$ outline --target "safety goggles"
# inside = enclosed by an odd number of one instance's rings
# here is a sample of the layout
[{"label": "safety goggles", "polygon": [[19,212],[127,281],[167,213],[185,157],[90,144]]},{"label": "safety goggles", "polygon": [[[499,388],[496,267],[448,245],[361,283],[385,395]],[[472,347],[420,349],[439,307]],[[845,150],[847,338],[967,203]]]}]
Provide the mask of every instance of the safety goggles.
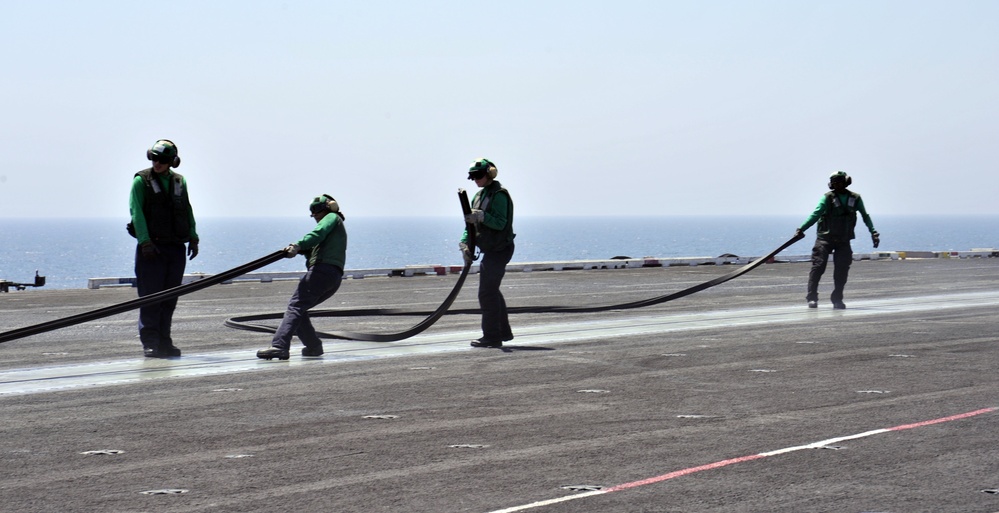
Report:
[{"label": "safety goggles", "polygon": [[486,176],[486,171],[482,170],[477,170],[475,171],[469,171],[468,178],[470,180],[477,180],[482,178]]},{"label": "safety goggles", "polygon": [[174,158],[163,155],[157,156],[155,154],[151,160],[154,162],[164,164],[173,164]]}]

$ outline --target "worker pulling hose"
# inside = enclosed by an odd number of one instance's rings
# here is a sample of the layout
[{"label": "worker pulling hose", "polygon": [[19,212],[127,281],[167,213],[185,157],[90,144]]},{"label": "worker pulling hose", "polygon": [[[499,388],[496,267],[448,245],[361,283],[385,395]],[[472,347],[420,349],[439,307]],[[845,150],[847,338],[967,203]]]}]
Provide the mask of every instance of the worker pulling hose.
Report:
[{"label": "worker pulling hose", "polygon": [[[283,360],[289,359],[289,344],[292,335],[297,335],[306,346],[303,350],[303,356],[318,356],[323,354],[321,341],[315,338],[334,338],[378,342],[391,342],[405,339],[420,333],[430,327],[446,313],[459,293],[469,272],[473,258],[466,254],[464,267],[458,280],[450,293],[439,307],[422,321],[408,329],[397,333],[376,334],[349,332],[340,332],[335,335],[323,334],[315,331],[306,317],[298,322],[309,322],[308,334],[305,338],[300,330],[291,328],[289,314],[302,316],[291,305],[285,313],[274,314],[276,319],[282,319],[281,328],[255,327],[246,328],[235,325],[231,327],[275,334],[271,347],[257,351],[257,357],[269,360],[276,358]],[[292,299],[298,310],[302,310],[301,301],[303,284],[310,278],[306,275]],[[466,192],[459,188],[458,195],[464,212],[469,212],[470,208]],[[310,303],[306,309],[309,317],[314,317],[319,311],[313,311]],[[230,325],[228,319],[225,325]],[[332,287],[335,293],[336,287]],[[323,218],[319,218],[321,223]]]}]

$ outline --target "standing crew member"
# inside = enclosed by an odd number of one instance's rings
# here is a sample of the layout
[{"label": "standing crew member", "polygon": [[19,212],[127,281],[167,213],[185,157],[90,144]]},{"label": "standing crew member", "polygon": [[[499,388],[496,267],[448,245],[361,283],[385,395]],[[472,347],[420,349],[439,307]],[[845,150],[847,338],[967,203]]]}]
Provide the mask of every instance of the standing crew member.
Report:
[{"label": "standing crew member", "polygon": [[[478,298],[482,314],[481,324],[483,336],[471,342],[472,347],[501,347],[504,342],[514,339],[509,323],[506,303],[499,287],[515,250],[513,229],[514,207],[509,192],[495,179],[498,172],[495,165],[485,158],[474,161],[468,172],[468,179],[473,180],[480,189],[475,195],[471,204],[472,212],[465,217],[466,222],[474,224],[476,244],[481,252],[482,260],[480,265]],[[474,248],[468,248],[468,234],[466,229],[459,244],[464,260],[471,261]]]},{"label": "standing crew member", "polygon": [[809,308],[818,308],[818,283],[826,268],[830,252],[834,257],[834,289],[830,298],[834,309],[846,309],[843,299],[843,292],[848,276],[853,254],[850,241],[855,238],[854,230],[859,212],[871,234],[874,249],[879,246],[879,234],[875,229],[872,221],[866,210],[860,195],[847,189],[853,180],[844,172],[839,170],[830,176],[828,186],[831,191],[824,194],[814,211],[796,231],[796,236],[802,235],[804,231],[817,222],[817,237],[812,252],[812,266],[810,271],[806,297]]},{"label": "standing crew member", "polygon": [[332,297],[340,286],[343,276],[347,243],[347,235],[344,225],[345,216],[341,213],[337,201],[328,195],[324,194],[314,198],[309,207],[312,216],[317,223],[314,229],[302,237],[298,242],[288,245],[284,250],[289,259],[302,252],[306,256],[308,272],[302,277],[290,300],[281,324],[275,333],[270,347],[257,351],[257,357],[269,360],[276,358],[283,360],[289,359],[290,344],[293,336],[297,335],[304,345],[301,355],[310,357],[319,356],[324,353],[322,341],[318,336],[309,318],[308,310]]},{"label": "standing crew member", "polygon": [[[160,139],[146,153],[147,159],[153,162],[151,167],[134,174],[130,196],[131,221],[128,226],[128,232],[137,239],[135,258],[135,271],[138,293],[140,297],[160,292],[180,285],[186,268],[185,248],[191,260],[197,256],[199,239],[185,178],[171,169],[181,165],[177,147],[171,140]],[[174,345],[171,336],[172,316],[177,304],[177,297],[157,303],[141,307],[138,322],[140,340],[146,357],[179,357],[182,351]]]}]

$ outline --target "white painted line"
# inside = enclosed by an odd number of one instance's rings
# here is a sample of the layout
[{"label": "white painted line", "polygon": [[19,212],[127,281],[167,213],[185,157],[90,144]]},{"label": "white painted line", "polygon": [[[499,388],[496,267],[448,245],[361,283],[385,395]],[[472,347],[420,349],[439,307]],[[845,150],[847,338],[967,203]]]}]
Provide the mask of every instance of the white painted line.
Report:
[{"label": "white painted line", "polygon": [[834,438],[797,446],[767,452],[748,455],[675,471],[642,480],[621,484],[604,489],[535,502],[493,511],[488,513],[511,513],[544,507],[552,504],[582,499],[593,496],[616,492],[660,482],[688,475],[706,470],[711,470],[735,464],[807,449],[813,449],[832,445],[838,442],[866,437],[889,432],[916,428],[934,424],[959,420],[995,411],[999,408],[989,407],[970,412],[919,422]]}]

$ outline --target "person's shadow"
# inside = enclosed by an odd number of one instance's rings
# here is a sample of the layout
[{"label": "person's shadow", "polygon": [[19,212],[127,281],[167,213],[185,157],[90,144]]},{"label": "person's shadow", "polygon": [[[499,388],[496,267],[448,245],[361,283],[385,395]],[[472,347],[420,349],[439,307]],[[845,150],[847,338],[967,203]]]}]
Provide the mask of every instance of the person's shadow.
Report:
[{"label": "person's shadow", "polygon": [[497,348],[504,352],[527,351],[550,351],[555,349],[541,346],[515,346],[505,345]]}]

